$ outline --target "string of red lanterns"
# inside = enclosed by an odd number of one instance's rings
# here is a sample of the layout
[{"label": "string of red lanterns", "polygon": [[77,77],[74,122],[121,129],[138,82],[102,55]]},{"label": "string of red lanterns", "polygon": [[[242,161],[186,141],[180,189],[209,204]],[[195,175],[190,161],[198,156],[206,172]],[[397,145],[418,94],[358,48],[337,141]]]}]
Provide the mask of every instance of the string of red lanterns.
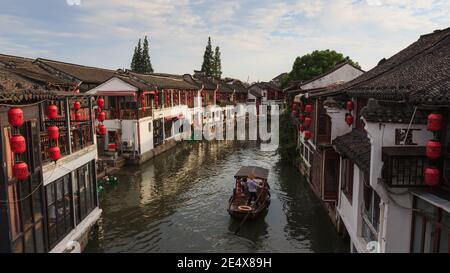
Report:
[{"label": "string of red lanterns", "polygon": [[[61,154],[60,149],[58,145],[59,137],[59,128],[56,126],[52,125],[47,127],[47,132],[48,138],[50,142],[51,147],[49,149],[49,157],[55,162],[61,158]],[[47,117],[51,120],[55,120],[58,116],[58,108],[55,104],[51,104],[47,106]]]},{"label": "string of red lanterns", "polygon": [[435,186],[439,184],[440,178],[440,170],[436,167],[438,162],[437,161],[441,156],[442,145],[438,139],[438,133],[442,130],[442,126],[443,116],[438,113],[432,113],[428,115],[427,124],[427,129],[433,133],[433,139],[429,140],[426,145],[426,155],[429,160],[430,166],[425,169],[424,174],[424,181],[425,185],[430,186]]},{"label": "string of red lanterns", "polygon": [[22,181],[27,179],[30,174],[28,168],[28,164],[20,160],[20,156],[26,151],[26,141],[24,137],[18,133],[18,128],[24,124],[24,119],[23,110],[19,108],[14,107],[9,109],[8,114],[8,118],[9,124],[15,128],[16,133],[11,136],[10,141],[10,146],[13,153],[19,158],[17,162],[13,165],[13,175],[18,181]]},{"label": "string of red lanterns", "polygon": [[105,102],[103,98],[102,97],[98,97],[97,100],[97,119],[99,123],[98,128],[98,134],[102,136],[104,136],[105,135],[107,130],[105,124],[104,126],[103,122],[106,118],[106,113],[101,110],[104,108]]},{"label": "string of red lanterns", "polygon": [[345,114],[345,122],[350,126],[352,125],[354,120],[353,117],[352,112],[354,108],[354,104],[352,100],[350,100],[346,102],[346,108],[349,112]]},{"label": "string of red lanterns", "polygon": [[309,103],[305,105],[302,104],[301,107],[302,108],[304,113],[301,113],[299,118],[304,124],[304,129],[303,136],[305,140],[309,140],[312,137],[312,133],[310,129],[311,123],[312,125],[312,120],[311,115],[313,111],[313,105]]}]

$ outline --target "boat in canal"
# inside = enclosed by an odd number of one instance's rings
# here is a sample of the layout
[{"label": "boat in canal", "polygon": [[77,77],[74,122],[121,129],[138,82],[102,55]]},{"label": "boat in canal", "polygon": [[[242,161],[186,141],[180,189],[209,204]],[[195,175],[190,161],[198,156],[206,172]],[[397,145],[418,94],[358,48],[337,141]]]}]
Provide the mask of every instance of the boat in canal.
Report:
[{"label": "boat in canal", "polygon": [[[253,166],[242,166],[235,175],[235,188],[233,189],[233,193],[229,200],[228,211],[230,215],[235,218],[242,218],[246,217],[250,219],[253,219],[267,210],[270,204],[270,188],[267,181],[268,179],[269,170],[261,167]],[[252,176],[262,187],[257,189],[256,198],[253,204],[249,205],[247,203],[250,195],[243,189],[242,182]]]}]

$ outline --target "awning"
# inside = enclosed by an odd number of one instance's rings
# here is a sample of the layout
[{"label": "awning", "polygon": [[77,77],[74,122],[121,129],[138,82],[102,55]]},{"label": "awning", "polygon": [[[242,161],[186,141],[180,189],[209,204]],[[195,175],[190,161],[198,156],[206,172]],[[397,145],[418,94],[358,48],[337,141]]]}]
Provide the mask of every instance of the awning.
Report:
[{"label": "awning", "polygon": [[144,91],[143,94],[145,95],[146,94],[157,95],[157,91]]},{"label": "awning", "polygon": [[236,174],[235,173],[235,178],[244,177],[248,177],[252,174],[257,178],[263,179],[267,179],[268,178],[269,170],[261,167],[253,166],[242,166]]},{"label": "awning", "polygon": [[95,95],[106,96],[131,96],[136,97],[136,92],[134,91],[96,91]]}]

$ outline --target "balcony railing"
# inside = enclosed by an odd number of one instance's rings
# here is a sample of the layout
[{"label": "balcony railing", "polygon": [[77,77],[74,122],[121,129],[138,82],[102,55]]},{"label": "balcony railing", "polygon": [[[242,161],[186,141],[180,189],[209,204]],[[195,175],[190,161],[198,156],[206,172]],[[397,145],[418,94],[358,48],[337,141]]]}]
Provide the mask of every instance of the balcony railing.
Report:
[{"label": "balcony railing", "polygon": [[425,187],[424,178],[424,170],[427,164],[427,159],[425,155],[425,147],[385,147],[382,149],[383,157],[383,162],[384,162],[382,174],[384,182],[391,187]]},{"label": "balcony railing", "polygon": [[[48,132],[44,131],[40,133],[41,151],[42,164],[43,163],[47,163],[52,161],[51,160],[49,156],[49,148],[53,146],[49,139],[48,138]],[[69,154],[69,145],[68,141],[67,128],[65,128],[59,127],[59,132],[58,147],[60,148],[61,156],[64,156]]]},{"label": "balcony railing", "polygon": [[93,144],[94,144],[94,142],[92,136],[92,125],[90,121],[86,121],[82,122],[76,122],[71,124],[71,132],[72,148],[72,152],[75,152],[85,148]]}]

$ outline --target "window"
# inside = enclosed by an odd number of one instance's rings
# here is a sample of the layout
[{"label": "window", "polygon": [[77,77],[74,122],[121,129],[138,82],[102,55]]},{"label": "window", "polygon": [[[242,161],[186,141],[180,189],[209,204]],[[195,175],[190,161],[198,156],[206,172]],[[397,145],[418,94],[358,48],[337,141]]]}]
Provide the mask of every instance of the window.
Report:
[{"label": "window", "polygon": [[152,122],[149,122],[148,125],[148,131],[151,132],[152,132]]},{"label": "window", "polygon": [[368,242],[374,241],[378,241],[379,220],[380,214],[380,198],[376,192],[372,188],[369,184],[369,179],[367,175],[365,175],[362,182],[363,186],[363,197],[364,199],[362,217],[362,237]]},{"label": "window", "polygon": [[449,253],[450,243],[450,214],[447,212],[419,198],[415,197],[414,204],[415,211],[413,211],[412,224],[413,228],[412,233],[411,248],[411,252],[418,253]]},{"label": "window", "polygon": [[15,159],[10,149],[9,141],[12,130],[8,127],[3,127],[3,138],[5,150],[3,152],[7,181],[1,181],[0,187],[6,186],[6,190],[9,222],[11,245],[11,252],[46,252],[46,246],[44,238],[43,217],[42,174],[40,164],[40,152],[34,153],[39,150],[38,137],[37,123],[34,119],[33,121],[28,121],[20,129],[20,134],[24,136],[27,141],[27,152],[22,155],[21,159],[28,163],[30,167],[30,177],[26,180],[18,182],[12,177],[12,168]]},{"label": "window", "polygon": [[349,202],[352,203],[353,186],[353,182],[354,164],[351,160],[347,159],[343,159],[342,162],[341,183],[341,189],[346,196]]},{"label": "window", "polygon": [[97,203],[96,198],[96,187],[94,179],[94,168],[93,161],[76,170],[74,178],[74,198],[76,221],[77,224],[81,222],[96,206]]},{"label": "window", "polygon": [[53,182],[45,187],[46,197],[47,220],[48,240],[50,248],[54,247],[61,240],[71,231],[74,225],[73,220],[72,195],[72,186],[70,174],[68,174]]}]

